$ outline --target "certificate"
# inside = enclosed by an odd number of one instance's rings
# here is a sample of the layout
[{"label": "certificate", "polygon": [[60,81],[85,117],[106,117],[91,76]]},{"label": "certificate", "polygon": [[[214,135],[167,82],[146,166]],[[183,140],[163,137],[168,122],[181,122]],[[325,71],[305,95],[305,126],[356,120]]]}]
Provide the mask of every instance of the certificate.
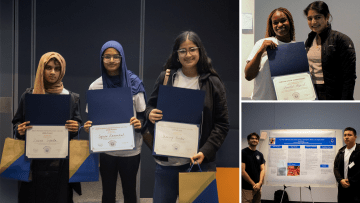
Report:
[{"label": "certificate", "polygon": [[130,123],[125,123],[121,124],[117,124],[99,125],[95,125],[90,128],[90,151],[95,152],[117,151],[118,150],[130,150],[135,147],[134,138],[134,132],[133,125],[130,125]]},{"label": "certificate", "polygon": [[66,158],[68,155],[68,140],[69,142],[68,134],[68,130],[63,126],[33,126],[32,128],[27,130],[26,135],[26,156],[29,158]]},{"label": "certificate", "polygon": [[194,156],[198,151],[199,129],[199,125],[193,124],[188,124],[172,122],[160,121],[156,123],[155,129],[154,152],[158,155],[170,156],[179,157],[190,158]]},{"label": "certificate", "polygon": [[273,78],[273,81],[277,98],[279,100],[315,100],[316,96],[313,84],[309,73],[300,73],[296,74],[288,75],[284,76],[280,76]]}]

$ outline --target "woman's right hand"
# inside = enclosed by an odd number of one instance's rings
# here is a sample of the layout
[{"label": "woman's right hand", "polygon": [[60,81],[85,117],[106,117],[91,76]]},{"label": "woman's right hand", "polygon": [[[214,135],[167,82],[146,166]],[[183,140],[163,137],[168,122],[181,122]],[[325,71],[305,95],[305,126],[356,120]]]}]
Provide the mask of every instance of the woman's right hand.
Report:
[{"label": "woman's right hand", "polygon": [[264,40],[259,50],[259,51],[261,54],[265,52],[268,46],[270,49],[275,49],[277,46],[278,45],[271,40]]},{"label": "woman's right hand", "polygon": [[267,47],[270,47],[271,49],[275,49],[277,46],[278,45],[271,40],[264,40],[261,46],[251,61],[246,64],[245,69],[244,74],[245,72],[245,78],[249,81],[253,80],[258,74],[260,69],[260,64],[262,57],[263,53],[266,51]]},{"label": "woman's right hand", "polygon": [[155,121],[161,120],[163,116],[162,113],[162,111],[158,109],[154,109],[150,112],[149,116],[149,120],[154,124],[155,124]]},{"label": "woman's right hand", "polygon": [[27,122],[24,122],[18,125],[18,130],[17,128],[18,133],[22,136],[25,135],[26,130],[32,128],[32,126],[25,126],[31,122],[29,121],[25,121]]},{"label": "woman's right hand", "polygon": [[87,133],[89,133],[89,129],[92,125],[92,121],[88,121],[84,124],[84,128]]}]

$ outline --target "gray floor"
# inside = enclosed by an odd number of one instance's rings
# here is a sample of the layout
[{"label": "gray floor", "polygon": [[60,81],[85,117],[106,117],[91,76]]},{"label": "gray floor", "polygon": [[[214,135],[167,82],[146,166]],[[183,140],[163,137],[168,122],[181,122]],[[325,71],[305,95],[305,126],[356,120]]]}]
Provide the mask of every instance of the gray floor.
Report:
[{"label": "gray floor", "polygon": [[[101,177],[99,173],[99,181],[95,182],[82,182],[81,184],[82,194],[80,197],[75,191],[73,197],[74,203],[101,203],[102,191]],[[139,201],[139,203],[153,203],[153,199],[151,198],[140,198],[140,174],[141,162],[140,164],[137,176],[137,194]],[[124,202],[123,198],[121,180],[119,174],[118,176],[116,191],[116,203],[122,203]],[[178,200],[175,202],[178,203]]]},{"label": "gray floor", "polygon": [[[102,190],[101,179],[101,175],[100,178],[98,182],[83,182],[81,183],[82,189],[82,195],[80,196],[76,193],[74,193],[73,199],[75,203],[101,203]],[[124,201],[123,200],[121,181],[118,175],[117,185],[116,196],[116,203],[121,203]],[[139,203],[153,203],[153,202],[152,198],[141,198]],[[138,195],[139,193],[139,187],[137,187]]]},{"label": "gray floor", "polygon": [[[80,196],[76,193],[74,193],[73,198],[74,202],[77,203],[101,203],[102,191],[101,177],[99,173],[99,181],[95,182],[82,182],[81,185],[82,191],[82,195]],[[116,203],[121,203],[124,201],[123,198],[121,180],[119,174],[118,177],[116,191]],[[140,200],[139,203],[151,203],[153,202],[152,198],[144,198],[140,199],[140,172],[137,173],[137,195]],[[141,164],[140,162],[139,170],[137,171],[140,171]]]}]

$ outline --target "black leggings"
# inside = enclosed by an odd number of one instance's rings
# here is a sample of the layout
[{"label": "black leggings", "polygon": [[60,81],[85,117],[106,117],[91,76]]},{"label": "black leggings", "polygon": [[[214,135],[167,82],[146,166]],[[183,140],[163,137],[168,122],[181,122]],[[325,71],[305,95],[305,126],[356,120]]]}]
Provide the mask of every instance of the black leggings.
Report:
[{"label": "black leggings", "polygon": [[103,193],[102,199],[102,203],[115,203],[116,199],[116,189],[117,173],[119,173],[121,179],[123,191],[124,199],[124,203],[137,203],[136,188],[136,176],[138,171],[140,160],[140,154],[134,156],[128,157],[120,157],[108,155],[104,153],[100,153],[100,172],[102,181]]}]

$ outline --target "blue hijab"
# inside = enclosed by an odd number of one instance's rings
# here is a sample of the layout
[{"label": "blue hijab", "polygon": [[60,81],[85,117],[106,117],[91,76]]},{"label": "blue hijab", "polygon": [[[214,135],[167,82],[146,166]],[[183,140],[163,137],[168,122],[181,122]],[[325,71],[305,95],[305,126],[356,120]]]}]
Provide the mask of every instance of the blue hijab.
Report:
[{"label": "blue hijab", "polygon": [[[132,95],[136,95],[140,92],[144,92],[145,102],[146,100],[146,94],[144,86],[142,82],[138,76],[134,74],[134,73],[127,69],[124,51],[122,46],[121,45],[121,44],[116,41],[111,40],[111,41],[106,42],[102,47],[100,53],[100,64],[102,75],[103,84],[103,88],[129,87],[131,87]],[[102,57],[104,52],[107,48],[113,48],[117,50],[120,54],[122,58],[121,59],[121,67],[119,67],[120,71],[119,78],[120,76],[120,82],[115,84],[113,82],[107,72],[104,66]]]}]

